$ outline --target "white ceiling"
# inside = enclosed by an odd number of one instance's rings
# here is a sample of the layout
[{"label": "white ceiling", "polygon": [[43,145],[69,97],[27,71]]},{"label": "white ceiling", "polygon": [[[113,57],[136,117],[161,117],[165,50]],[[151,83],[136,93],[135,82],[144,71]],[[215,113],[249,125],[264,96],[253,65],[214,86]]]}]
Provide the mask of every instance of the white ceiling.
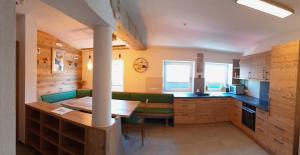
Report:
[{"label": "white ceiling", "polygon": [[[78,49],[85,48],[93,48],[93,30],[85,25],[70,17],[64,14],[58,10],[44,3],[39,0],[26,0],[21,4],[17,6],[17,13],[22,14],[28,14],[35,17],[37,20],[37,26],[39,30],[46,32],[52,35],[69,44]],[[126,45],[123,41],[117,38],[117,40],[113,41],[113,45]]]},{"label": "white ceiling", "polygon": [[38,29],[46,32],[55,36],[61,40],[71,45],[76,48],[89,48],[93,46],[93,31],[86,26],[57,10],[38,0],[27,0],[22,4],[17,6],[17,13],[28,14],[35,17],[37,20],[37,25]]},{"label": "white ceiling", "polygon": [[273,16],[236,4],[234,0],[123,0],[122,2],[128,10],[129,14],[138,27],[141,32],[143,32],[149,46],[170,46],[196,48],[205,48],[236,52],[244,52],[254,48],[259,44],[275,36],[278,36],[300,30],[300,0],[279,0],[294,9],[296,13],[293,15],[284,19]]}]

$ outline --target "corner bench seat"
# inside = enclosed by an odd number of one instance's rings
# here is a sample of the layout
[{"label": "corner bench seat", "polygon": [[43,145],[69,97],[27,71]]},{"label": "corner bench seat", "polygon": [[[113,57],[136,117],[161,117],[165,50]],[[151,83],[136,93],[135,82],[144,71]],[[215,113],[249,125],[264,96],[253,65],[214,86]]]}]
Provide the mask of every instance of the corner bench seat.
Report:
[{"label": "corner bench seat", "polygon": [[[167,123],[167,119],[172,118],[173,118],[173,106],[174,98],[173,94],[159,94],[141,93],[119,92],[112,92],[112,97],[113,99],[122,100],[127,100],[140,101],[142,102],[135,111],[135,114],[139,115],[145,118],[165,118]],[[53,104],[57,104],[61,103],[65,101],[88,96],[92,96],[92,90],[80,89],[78,90],[77,90],[66,92],[52,94],[46,95],[41,96],[42,101],[45,102]]]}]

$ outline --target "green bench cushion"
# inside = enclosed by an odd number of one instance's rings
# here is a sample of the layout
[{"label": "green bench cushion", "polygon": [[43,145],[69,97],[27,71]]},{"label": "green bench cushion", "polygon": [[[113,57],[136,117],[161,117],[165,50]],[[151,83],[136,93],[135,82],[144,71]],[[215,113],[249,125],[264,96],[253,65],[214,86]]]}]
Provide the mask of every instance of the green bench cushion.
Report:
[{"label": "green bench cushion", "polygon": [[149,103],[173,103],[174,101],[174,99],[173,94],[149,94],[135,93],[131,93],[131,100],[137,101],[146,102],[147,98]]},{"label": "green bench cushion", "polygon": [[131,93],[123,92],[113,92],[112,95],[112,99],[123,100],[131,100]]},{"label": "green bench cushion", "polygon": [[88,96],[92,96],[92,90],[77,90],[77,98],[87,97]]},{"label": "green bench cushion", "polygon": [[128,118],[122,118],[122,123],[131,124],[140,124],[142,122],[142,118],[140,118],[140,117],[136,115],[133,115]]},{"label": "green bench cushion", "polygon": [[65,92],[53,94],[45,95],[41,96],[42,101],[44,102],[53,103],[62,101],[70,99],[76,98],[76,92],[75,90],[73,91]]},{"label": "green bench cushion", "polygon": [[160,114],[173,114],[173,109],[148,109],[142,108],[138,108],[134,111],[137,113],[145,113]]}]

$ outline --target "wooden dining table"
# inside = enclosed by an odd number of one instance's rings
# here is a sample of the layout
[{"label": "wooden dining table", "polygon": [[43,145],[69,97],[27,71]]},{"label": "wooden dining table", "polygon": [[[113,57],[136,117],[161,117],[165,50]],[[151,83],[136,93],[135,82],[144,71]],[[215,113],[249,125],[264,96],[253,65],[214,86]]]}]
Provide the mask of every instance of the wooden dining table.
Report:
[{"label": "wooden dining table", "polygon": [[[122,100],[118,100],[112,99],[111,102],[111,112],[113,116],[118,116],[127,118],[130,117],[130,116],[138,106],[140,102],[141,101],[134,101]],[[71,109],[78,110],[90,113],[92,113],[92,97],[82,97],[84,98],[80,98],[69,101],[62,103],[62,106],[66,107]]]}]

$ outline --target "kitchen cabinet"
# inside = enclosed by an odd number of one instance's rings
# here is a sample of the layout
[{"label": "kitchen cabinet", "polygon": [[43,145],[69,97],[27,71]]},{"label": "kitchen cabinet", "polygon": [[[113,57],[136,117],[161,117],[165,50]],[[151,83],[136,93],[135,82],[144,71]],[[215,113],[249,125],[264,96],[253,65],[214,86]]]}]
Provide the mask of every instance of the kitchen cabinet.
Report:
[{"label": "kitchen cabinet", "polygon": [[195,122],[196,103],[196,100],[194,99],[175,99],[174,104],[174,123],[177,124],[194,124]]},{"label": "kitchen cabinet", "polygon": [[212,123],[229,121],[229,117],[230,107],[232,103],[232,99],[226,98],[213,98],[205,99],[201,98],[203,99],[175,99],[174,104],[174,121],[175,125],[178,124],[195,124]]},{"label": "kitchen cabinet", "polygon": [[246,56],[241,59],[240,64],[240,77],[241,79],[245,79],[262,80],[267,81],[269,80],[270,66],[270,52],[266,52],[262,53],[256,54],[250,56]]},{"label": "kitchen cabinet", "polygon": [[250,76],[251,72],[251,56],[245,56],[241,58],[240,63],[240,79],[249,79],[251,75]]},{"label": "kitchen cabinet", "polygon": [[243,127],[242,126],[242,102],[236,100],[232,102],[234,103],[233,104],[231,108],[230,115],[230,120],[232,123],[233,124],[239,128]]},{"label": "kitchen cabinet", "polygon": [[255,134],[254,136],[256,140],[259,144],[265,148],[268,148],[269,143],[268,142],[268,114],[270,113],[260,110],[261,109],[256,109],[256,119]]},{"label": "kitchen cabinet", "polygon": [[271,55],[270,82],[270,104],[268,130],[268,136],[269,148],[272,153],[276,155],[294,155],[297,153],[298,143],[298,138],[299,126],[298,128],[299,121],[298,117],[299,113],[297,109],[299,109],[299,104],[297,101],[299,97],[298,87],[299,83],[298,69],[299,63],[299,41],[295,41],[284,45],[273,47]]}]

